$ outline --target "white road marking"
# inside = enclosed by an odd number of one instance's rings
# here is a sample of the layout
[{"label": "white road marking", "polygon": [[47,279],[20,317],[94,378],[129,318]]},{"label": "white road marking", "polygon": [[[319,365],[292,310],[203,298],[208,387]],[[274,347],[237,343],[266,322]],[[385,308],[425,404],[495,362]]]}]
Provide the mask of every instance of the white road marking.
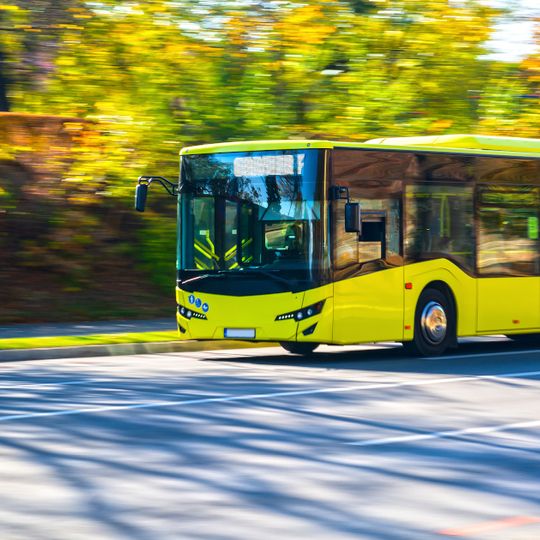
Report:
[{"label": "white road marking", "polygon": [[398,436],[344,443],[348,445],[365,447],[405,443],[445,438],[456,437],[465,435],[480,434],[487,434],[502,431],[540,426],[540,420],[505,424],[494,426],[475,427],[456,430],[441,431],[428,433]]},{"label": "white road marking", "polygon": [[484,380],[496,380],[514,378],[531,378],[540,376],[540,371],[531,371],[527,372],[521,372],[485,375],[480,375],[415,380],[390,383],[378,383],[364,384],[342,387],[312,389],[308,390],[287,391],[231,396],[225,396],[184,400],[163,401],[136,403],[121,405],[99,406],[43,412],[4,415],[0,417],[0,422],[71,415],[99,413],[106,412],[179,406],[189,406],[213,403],[222,403],[309,395],[332,394],[404,387],[423,386],[464,382],[472,382]]}]

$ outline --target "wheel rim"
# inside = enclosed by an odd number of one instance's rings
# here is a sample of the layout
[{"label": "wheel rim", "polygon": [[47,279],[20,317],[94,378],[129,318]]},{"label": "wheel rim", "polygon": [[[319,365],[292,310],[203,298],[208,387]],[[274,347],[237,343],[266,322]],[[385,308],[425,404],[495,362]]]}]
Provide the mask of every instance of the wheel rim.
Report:
[{"label": "wheel rim", "polygon": [[435,301],[431,301],[427,303],[422,312],[421,321],[421,327],[422,333],[426,340],[433,344],[437,345],[443,342],[447,333],[447,319],[445,311],[442,305]]}]

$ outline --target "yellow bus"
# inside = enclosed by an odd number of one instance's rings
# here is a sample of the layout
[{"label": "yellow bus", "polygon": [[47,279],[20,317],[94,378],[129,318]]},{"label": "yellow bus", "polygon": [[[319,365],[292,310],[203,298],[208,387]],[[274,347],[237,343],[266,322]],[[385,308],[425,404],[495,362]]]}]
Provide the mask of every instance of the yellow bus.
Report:
[{"label": "yellow bus", "polygon": [[237,142],[188,147],[181,150],[181,173],[178,185],[157,177],[140,177],[135,207],[143,211],[149,182],[159,181],[178,197],[177,320],[180,338],[188,340],[240,340],[278,342],[289,352],[308,355],[320,344],[352,344],[387,341],[401,341],[408,352],[425,356],[440,355],[457,345],[457,337],[505,334],[517,340],[535,342],[540,334],[540,140],[469,135],[375,139],[362,143],[303,140]]}]

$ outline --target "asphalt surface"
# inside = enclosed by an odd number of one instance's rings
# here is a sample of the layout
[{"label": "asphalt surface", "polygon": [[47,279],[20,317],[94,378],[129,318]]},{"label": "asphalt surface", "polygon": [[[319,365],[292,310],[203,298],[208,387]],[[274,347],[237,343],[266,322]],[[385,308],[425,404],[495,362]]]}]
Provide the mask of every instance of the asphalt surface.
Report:
[{"label": "asphalt surface", "polygon": [[425,539],[454,537],[475,539],[534,540],[540,539],[540,350],[516,346],[507,340],[471,340],[448,357],[433,359],[406,359],[400,346],[326,347],[312,358],[302,359],[272,348],[3,363],[0,367],[0,539],[270,539]]},{"label": "asphalt surface", "polygon": [[96,334],[108,334],[142,332],[169,331],[177,329],[174,317],[169,318],[150,320],[132,320],[94,321],[75,323],[53,323],[31,324],[13,324],[0,326],[0,339],[17,338],[45,337],[66,336],[78,336]]}]

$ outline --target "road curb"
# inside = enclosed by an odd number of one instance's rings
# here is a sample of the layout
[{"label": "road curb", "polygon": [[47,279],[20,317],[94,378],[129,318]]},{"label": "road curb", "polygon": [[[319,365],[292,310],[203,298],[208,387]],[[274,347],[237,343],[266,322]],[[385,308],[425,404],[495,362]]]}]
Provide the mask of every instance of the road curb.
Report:
[{"label": "road curb", "polygon": [[273,343],[254,343],[223,341],[202,342],[194,341],[175,341],[173,342],[159,342],[91,345],[82,346],[27,349],[0,350],[0,362],[73,358],[74,357],[96,357],[126,355],[151,354],[182,352],[195,352],[228,349],[252,348],[273,346]]}]

